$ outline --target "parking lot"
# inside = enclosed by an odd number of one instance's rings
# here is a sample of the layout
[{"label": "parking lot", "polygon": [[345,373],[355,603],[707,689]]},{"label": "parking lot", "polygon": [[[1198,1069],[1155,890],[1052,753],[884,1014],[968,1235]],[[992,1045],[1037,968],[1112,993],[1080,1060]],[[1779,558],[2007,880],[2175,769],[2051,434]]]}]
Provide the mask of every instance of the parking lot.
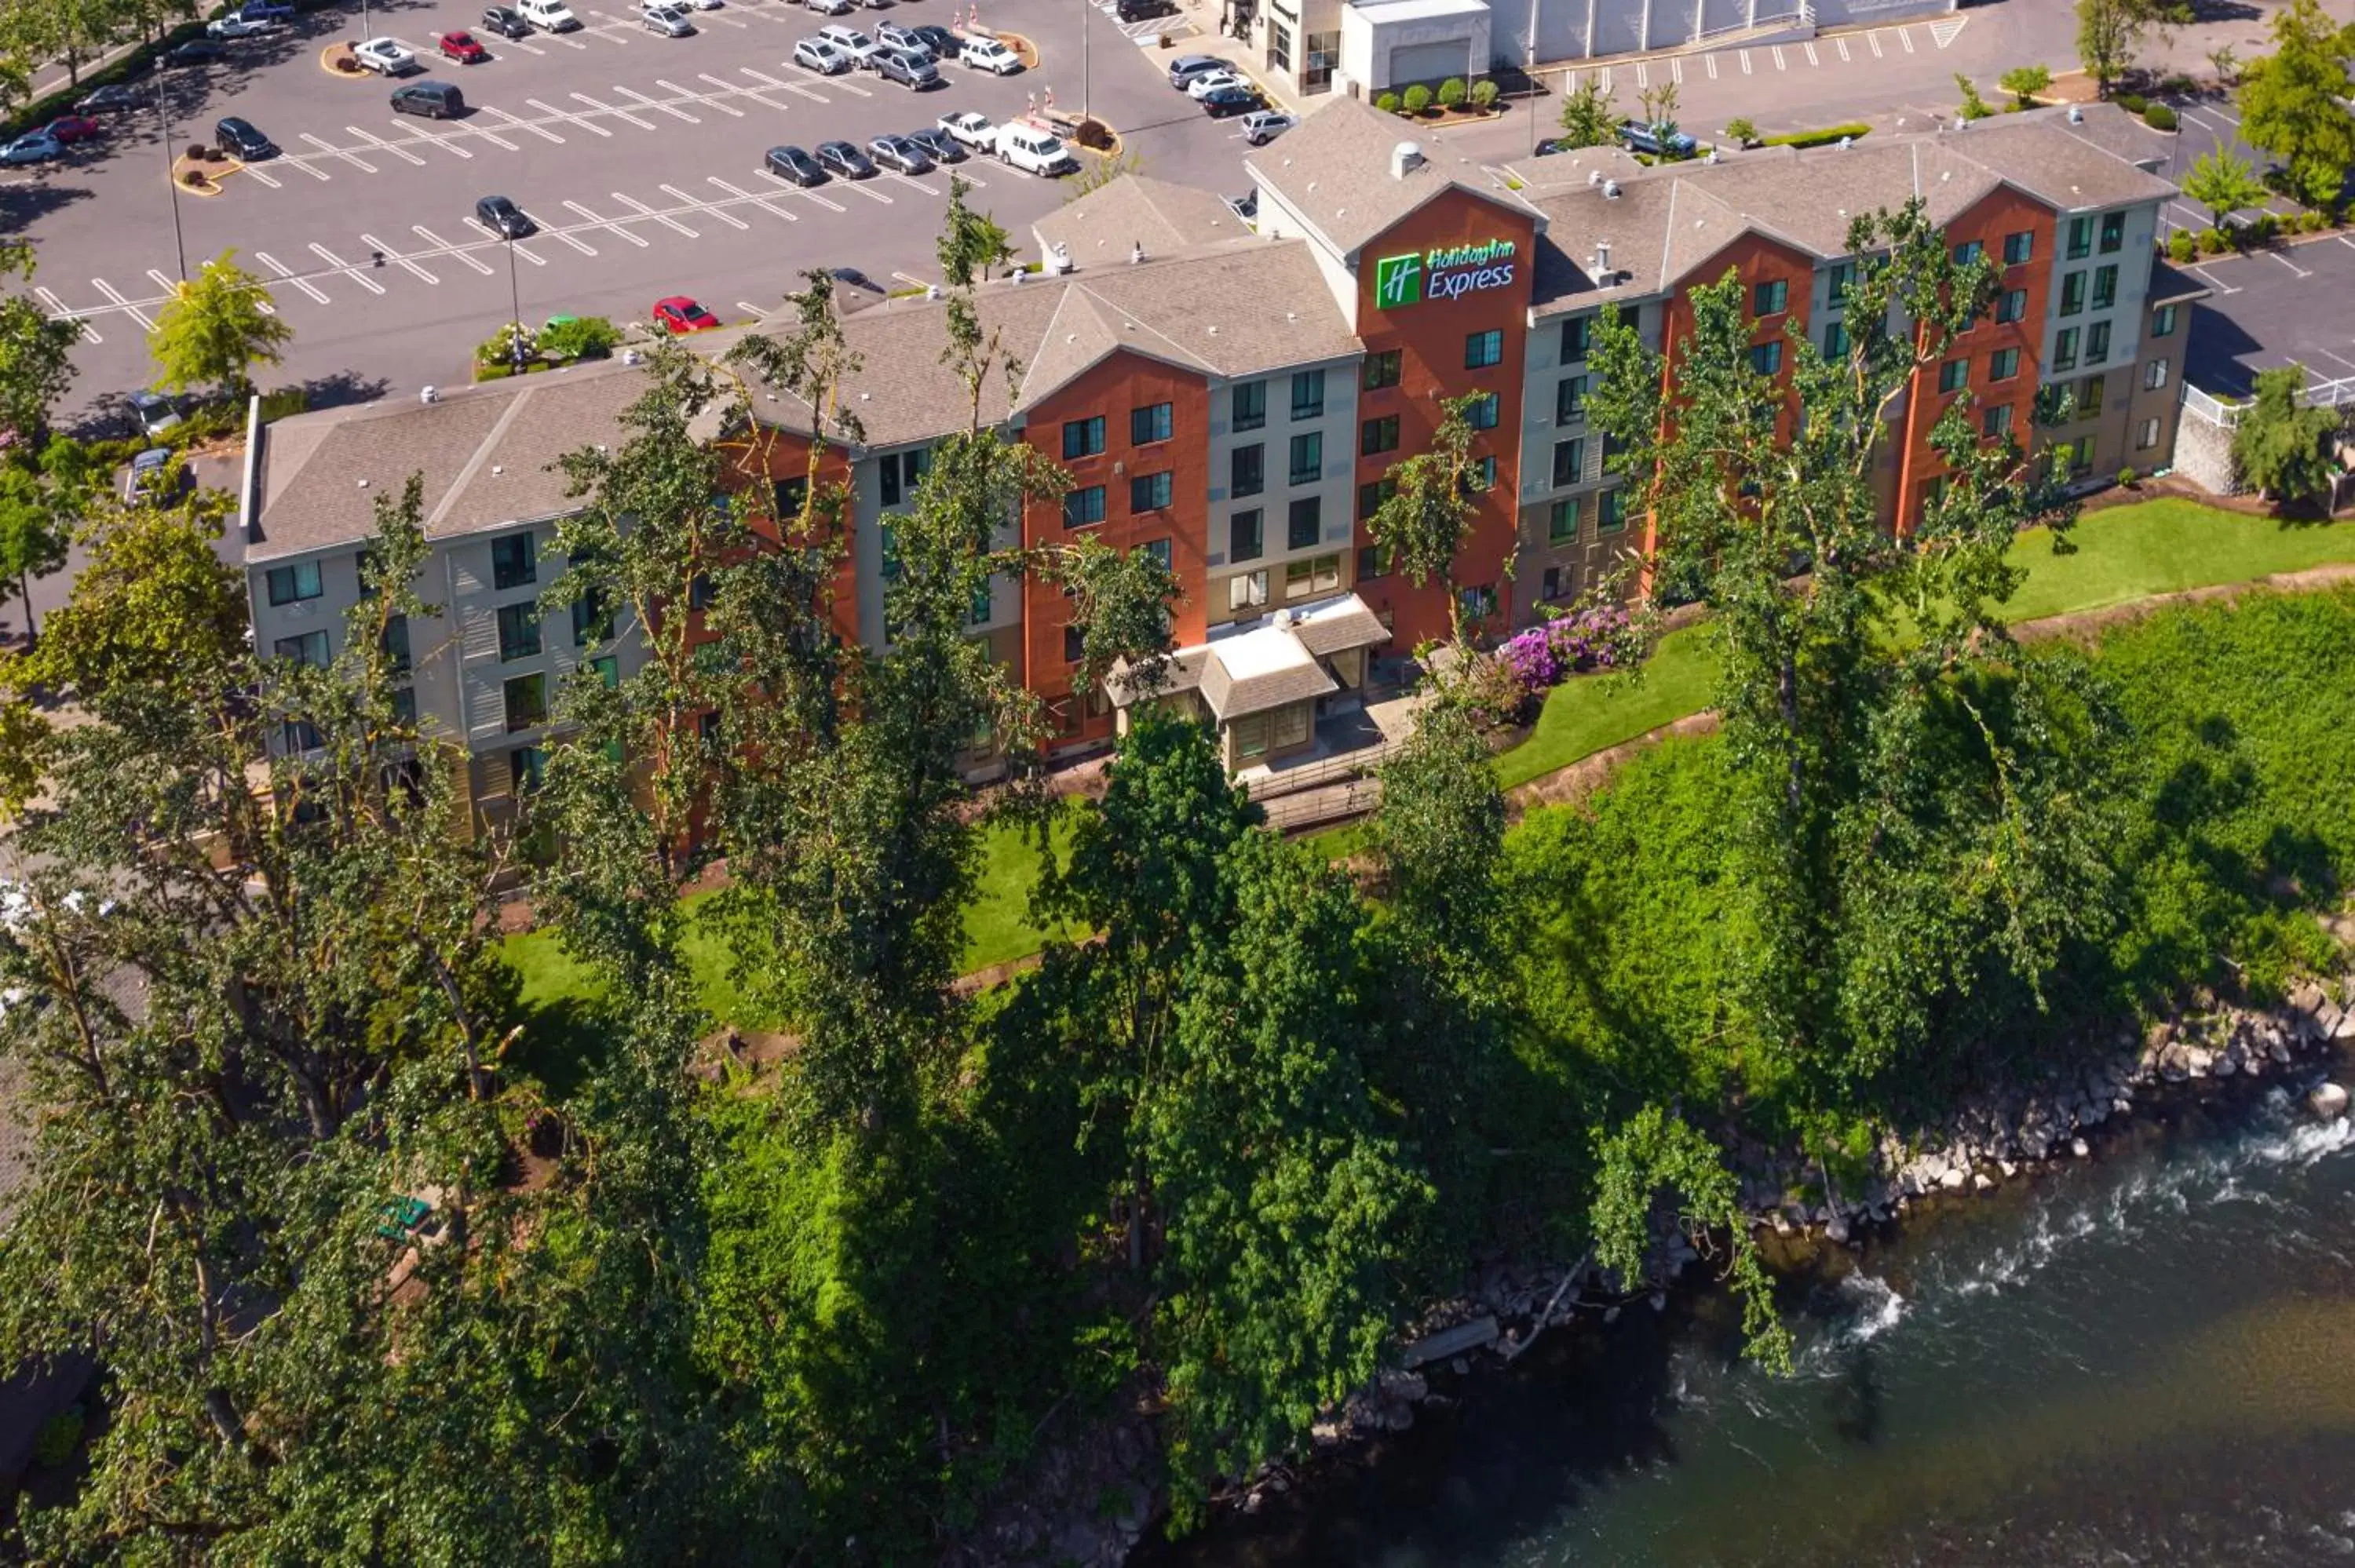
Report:
[{"label": "parking lot", "polygon": [[2187,373],[2190,383],[2215,396],[2245,397],[2258,371],[2295,362],[2305,367],[2310,385],[2355,377],[2355,240],[2339,234],[2278,249],[2205,262],[2191,272],[2212,291],[2194,310]]},{"label": "parking lot", "polygon": [[[231,63],[165,75],[175,151],[233,113],[257,124],[282,151],[229,176],[218,196],[173,196],[155,115],[114,119],[105,143],[68,162],[0,180],[0,222],[35,240],[41,299],[82,323],[80,405],[146,381],[145,330],[179,271],[229,249],[272,284],[272,302],[297,331],[281,379],[309,382],[329,397],[370,396],[465,377],[470,350],[509,317],[511,288],[527,321],[563,311],[641,320],[655,297],[688,293],[731,321],[771,308],[808,266],[852,266],[886,283],[927,281],[949,170],[794,188],[762,170],[767,147],[908,132],[958,110],[1005,119],[1045,100],[1076,110],[1084,94],[1157,175],[1239,189],[1241,146],[1233,122],[1214,122],[1167,86],[1159,50],[1140,48],[1105,16],[1067,0],[998,0],[984,20],[1037,43],[1041,69],[1003,79],[944,63],[941,86],[917,93],[867,73],[822,77],[787,63],[794,42],[827,23],[949,22],[938,0],[827,18],[777,0],[750,0],[693,14],[697,35],[674,40],[645,30],[618,0],[577,6],[581,30],[507,41],[482,30],[479,5],[445,3],[370,8],[368,35],[355,9],[313,16],[273,37],[237,46]],[[464,118],[435,122],[392,113],[387,80],[331,74],[319,57],[335,39],[394,37],[417,53],[425,77],[457,84],[470,106]],[[1029,222],[1064,199],[1061,185],[973,159],[953,169],[975,188],[972,199],[1025,245]],[[510,249],[474,223],[475,199],[507,195],[536,219],[540,231]],[[491,59],[469,67],[432,56],[435,36],[463,26],[491,49]],[[1080,32],[1085,16],[1092,47],[1083,87]]]}]

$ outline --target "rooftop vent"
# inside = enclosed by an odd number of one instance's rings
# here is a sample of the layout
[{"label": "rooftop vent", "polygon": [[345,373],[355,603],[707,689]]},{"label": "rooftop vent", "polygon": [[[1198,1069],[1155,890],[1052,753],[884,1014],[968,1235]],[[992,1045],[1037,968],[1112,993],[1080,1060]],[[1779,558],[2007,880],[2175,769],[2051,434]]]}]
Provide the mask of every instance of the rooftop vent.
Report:
[{"label": "rooftop vent", "polygon": [[1603,170],[1599,167],[1590,169],[1587,182],[1590,186],[1599,185],[1604,178]]},{"label": "rooftop vent", "polygon": [[438,388],[434,385],[428,384],[421,387],[420,394],[421,403],[424,405],[432,405],[439,401]]},{"label": "rooftop vent", "polygon": [[2067,118],[2071,123],[2081,123],[2084,121],[2082,105],[2072,104],[2069,109]]},{"label": "rooftop vent", "polygon": [[1853,145],[1853,136],[1843,135],[1838,143],[1838,147],[1845,149]]},{"label": "rooftop vent", "polygon": [[1603,194],[1606,199],[1617,199],[1621,195],[1619,184],[1614,179],[1606,179],[1602,186]]},{"label": "rooftop vent", "polygon": [[1140,241],[1133,241],[1130,261],[1132,265],[1140,264],[1146,260],[1146,252]]},{"label": "rooftop vent", "polygon": [[1606,238],[1597,242],[1595,252],[1595,271],[1598,278],[1608,279],[1612,274],[1610,241]]},{"label": "rooftop vent", "polygon": [[926,284],[925,298],[929,301],[937,301],[941,296],[941,290],[937,284]]},{"label": "rooftop vent", "polygon": [[1391,160],[1391,172],[1393,178],[1401,180],[1424,164],[1424,155],[1419,144],[1411,141],[1402,141],[1394,145]]},{"label": "rooftop vent", "polygon": [[502,475],[504,471],[503,464],[492,464],[490,471],[491,474],[495,477]]}]

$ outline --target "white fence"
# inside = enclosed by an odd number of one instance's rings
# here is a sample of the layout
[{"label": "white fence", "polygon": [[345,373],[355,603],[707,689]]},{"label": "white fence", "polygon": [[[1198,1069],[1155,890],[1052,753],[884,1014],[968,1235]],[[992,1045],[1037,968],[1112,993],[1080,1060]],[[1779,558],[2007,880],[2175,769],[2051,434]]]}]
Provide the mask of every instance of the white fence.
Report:
[{"label": "white fence", "polygon": [[[2187,382],[2183,384],[2182,401],[2187,409],[2227,429],[2234,428],[2248,403],[2245,399],[2226,401],[2205,392]],[[2355,405],[2355,376],[2318,384],[2309,382],[2303,397],[2309,406],[2330,407]]]}]

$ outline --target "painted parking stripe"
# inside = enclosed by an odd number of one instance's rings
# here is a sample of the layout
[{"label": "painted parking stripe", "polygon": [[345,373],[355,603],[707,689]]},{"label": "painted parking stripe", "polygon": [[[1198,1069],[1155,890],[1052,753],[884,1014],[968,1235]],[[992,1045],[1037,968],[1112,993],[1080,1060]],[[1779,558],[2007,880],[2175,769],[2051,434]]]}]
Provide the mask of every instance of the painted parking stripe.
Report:
[{"label": "painted parking stripe", "polygon": [[1751,58],[1751,51],[1746,48],[1739,52],[1738,57],[1741,62],[1743,75],[1753,74],[1753,63]]},{"label": "painted parking stripe", "polygon": [[1843,35],[1836,35],[1833,40],[1842,63],[1850,63],[1851,59],[1847,37]]},{"label": "painted parking stripe", "polygon": [[310,143],[323,154],[337,157],[355,165],[364,172],[372,174],[378,172],[375,166],[347,149],[337,147],[318,136],[308,132],[303,132],[303,139]]},{"label": "painted parking stripe", "polygon": [[2298,267],[2281,252],[2276,250],[2268,250],[2264,252],[2290,270],[2294,274],[2302,279],[2312,276],[2311,270]]},{"label": "painted parking stripe", "polygon": [[816,193],[791,185],[762,169],[762,177],[771,183],[778,185],[788,194],[804,197],[829,209],[837,212],[845,211],[845,207]]},{"label": "painted parking stripe", "polygon": [[1718,79],[1718,58],[1716,54],[1710,53],[1703,57],[1710,79],[1713,80]]},{"label": "painted parking stripe", "polygon": [[474,254],[467,246],[453,246],[422,225],[412,225],[412,230],[441,253],[453,257],[480,274],[490,275],[495,270]]},{"label": "painted parking stripe", "polygon": [[653,122],[640,118],[627,111],[606,104],[578,91],[572,91],[569,96],[583,103],[589,104],[599,112],[613,115],[639,128],[650,130],[655,128]]},{"label": "painted parking stripe", "polygon": [[913,187],[927,196],[935,196],[939,194],[937,190],[905,174],[893,171],[889,175],[894,180]]},{"label": "painted parking stripe", "polygon": [[844,181],[839,183],[845,189],[860,194],[888,205],[892,204],[893,198],[871,188],[866,181]]},{"label": "painted parking stripe", "polygon": [[405,160],[414,166],[424,166],[425,160],[399,145],[389,143],[357,126],[346,126],[346,130],[370,146],[371,150],[390,154]]},{"label": "painted parking stripe", "polygon": [[537,122],[525,121],[503,109],[484,105],[480,112],[496,113],[501,116],[507,128],[519,132],[527,132],[553,143],[562,144],[565,140],[562,136]]},{"label": "painted parking stripe", "polygon": [[669,114],[688,123],[699,123],[698,118],[667,102],[655,100],[633,90],[616,85],[613,90],[649,111]]},{"label": "painted parking stripe", "polygon": [[500,51],[512,48],[535,56],[544,56],[546,51],[535,43],[522,39],[501,39]]},{"label": "painted parking stripe", "polygon": [[548,235],[570,246],[580,253],[594,258],[597,254],[597,250],[565,228],[545,229]]},{"label": "painted parking stripe", "polygon": [[517,143],[507,141],[485,121],[478,112],[464,129],[464,133],[476,135],[507,151],[518,151]]},{"label": "painted parking stripe", "polygon": [[273,189],[282,188],[282,182],[268,173],[251,164],[240,163],[236,171],[249,175],[267,187]]},{"label": "painted parking stripe", "polygon": [[1870,47],[1874,58],[1883,58],[1884,53],[1878,31],[1866,34],[1867,40]]},{"label": "painted parking stripe", "polygon": [[742,111],[710,95],[699,95],[666,79],[657,79],[656,84],[676,94],[680,99],[698,101],[706,108],[717,111],[735,118],[745,118]]},{"label": "painted parking stripe", "polygon": [[699,238],[699,233],[676,218],[650,207],[619,192],[608,193],[613,200],[630,208],[637,215],[659,223],[687,238]]},{"label": "painted parking stripe", "polygon": [[78,327],[87,341],[96,344],[104,342],[102,336],[82,317],[69,311],[54,292],[45,287],[36,287],[34,292],[51,312],[53,319],[70,321]]},{"label": "painted parking stripe", "polygon": [[586,219],[589,227],[602,228],[642,249],[648,248],[650,241],[621,226],[615,221],[604,219],[580,203],[567,199],[562,205]]},{"label": "painted parking stripe", "polygon": [[[411,132],[410,144],[421,143],[438,146],[453,153],[464,159],[472,159],[472,151],[461,145],[455,137],[445,138],[438,133],[418,128]],[[408,130],[412,128],[395,122],[396,129]]]},{"label": "painted parking stripe", "polygon": [[2346,367],[2351,372],[2355,372],[2355,360],[2328,349],[2317,347],[2316,351]]},{"label": "painted parking stripe", "polygon": [[116,305],[127,313],[144,328],[153,329],[155,324],[153,318],[103,280],[93,278],[91,281],[94,288]]},{"label": "painted parking stripe", "polygon": [[155,282],[165,297],[169,297],[176,293],[178,285],[175,280],[165,275],[157,269],[152,268],[147,270],[147,276]]},{"label": "painted parking stripe", "polygon": [[1684,80],[1684,68],[1682,58],[1672,57],[1669,62],[1672,82],[1680,83]]},{"label": "painted parking stripe", "polygon": [[1770,46],[1770,53],[1777,70],[1786,69],[1787,66],[1784,51],[1780,46]]},{"label": "painted parking stripe", "polygon": [[318,167],[306,156],[296,156],[277,160],[278,166],[293,168],[318,181],[325,182],[333,178],[327,172]]},{"label": "painted parking stripe", "polygon": [[2220,292],[2227,295],[2242,291],[2239,288],[2222,283],[2210,271],[2196,264],[2187,265],[2186,270],[2199,276]]},{"label": "painted parking stripe", "polygon": [[328,296],[311,282],[293,274],[293,270],[269,253],[256,250],[255,257],[280,275],[280,280],[292,284],[316,302],[324,305],[331,302]]},{"label": "painted parking stripe", "polygon": [[526,103],[541,111],[555,119],[567,122],[600,136],[611,138],[611,130],[580,115],[575,111],[561,110],[537,99],[527,99]]},{"label": "painted parking stripe", "polygon": [[1950,46],[1968,24],[1970,18],[1966,16],[1936,21],[1929,24],[1929,30],[1937,48],[1943,50]]},{"label": "painted parking stripe", "polygon": [[2227,126],[2215,120],[2208,118],[2200,111],[2186,107],[2177,111],[2181,118],[2188,119],[2210,130],[2230,137],[2232,132]]},{"label": "painted parking stripe", "polygon": [[389,245],[369,234],[364,232],[359,236],[371,249],[431,284],[438,285],[440,279],[413,260],[400,256]]},{"label": "painted parking stripe", "polygon": [[386,292],[385,288],[353,264],[346,262],[319,242],[310,242],[309,249],[330,265],[374,293],[381,295]]},{"label": "painted parking stripe", "polygon": [[1898,32],[1898,38],[1908,55],[1917,52],[1913,39],[1911,30],[1901,28]]},{"label": "painted parking stripe", "polygon": [[746,191],[717,176],[707,176],[709,182],[732,196],[749,201],[762,210],[789,222],[798,222],[797,217],[758,194]]},{"label": "painted parking stripe", "polygon": [[[773,91],[792,90],[821,102],[828,101],[824,97],[799,84],[776,79],[751,68],[740,68],[743,75],[750,77],[762,83],[764,90]],[[734,86],[727,90],[751,94],[755,90]],[[707,75],[704,79],[717,81]],[[772,105],[783,109],[784,105]]]},{"label": "painted parking stripe", "polygon": [[1803,51],[1807,57],[1808,64],[1812,67],[1820,66],[1821,61],[1813,42],[1803,42],[1801,46]]},{"label": "painted parking stripe", "polygon": [[664,184],[658,187],[664,192],[687,206],[698,207],[709,215],[740,230],[749,229],[751,226],[718,207],[710,205],[695,196],[674,185]]},{"label": "painted parking stripe", "polygon": [[[875,94],[872,90],[858,85],[845,78],[827,79],[831,87],[861,97],[871,97]],[[817,96],[814,92],[810,96]]]},{"label": "painted parking stripe", "polygon": [[1646,62],[1639,60],[1636,65],[1638,89],[1649,87],[1647,66]]},{"label": "painted parking stripe", "polygon": [[2355,239],[2351,239],[2347,236],[2342,234],[2334,237],[2339,243],[2351,249],[2355,249]]}]

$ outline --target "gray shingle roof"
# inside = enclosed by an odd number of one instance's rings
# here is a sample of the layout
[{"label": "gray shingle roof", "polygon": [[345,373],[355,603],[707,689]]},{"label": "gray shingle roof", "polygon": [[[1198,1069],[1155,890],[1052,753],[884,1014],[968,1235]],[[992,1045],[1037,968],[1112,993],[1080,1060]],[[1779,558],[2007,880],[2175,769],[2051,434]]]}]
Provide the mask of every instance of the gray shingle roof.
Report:
[{"label": "gray shingle roof", "polygon": [[1245,166],[1259,183],[1275,191],[1340,252],[1350,253],[1448,188],[1458,188],[1486,199],[1519,207],[1506,193],[1492,188],[1476,165],[1455,154],[1442,140],[1416,141],[1424,160],[1402,177],[1392,177],[1391,153],[1400,143],[1416,140],[1394,115],[1385,114],[1361,101],[1339,97],[1306,117],[1300,125],[1246,158]]},{"label": "gray shingle roof", "polygon": [[1131,173],[1072,200],[1035,222],[1032,229],[1043,253],[1060,242],[1078,264],[1128,260],[1133,247],[1141,243],[1149,257],[1165,256],[1207,245],[1249,239],[1252,232],[1215,193]]}]

